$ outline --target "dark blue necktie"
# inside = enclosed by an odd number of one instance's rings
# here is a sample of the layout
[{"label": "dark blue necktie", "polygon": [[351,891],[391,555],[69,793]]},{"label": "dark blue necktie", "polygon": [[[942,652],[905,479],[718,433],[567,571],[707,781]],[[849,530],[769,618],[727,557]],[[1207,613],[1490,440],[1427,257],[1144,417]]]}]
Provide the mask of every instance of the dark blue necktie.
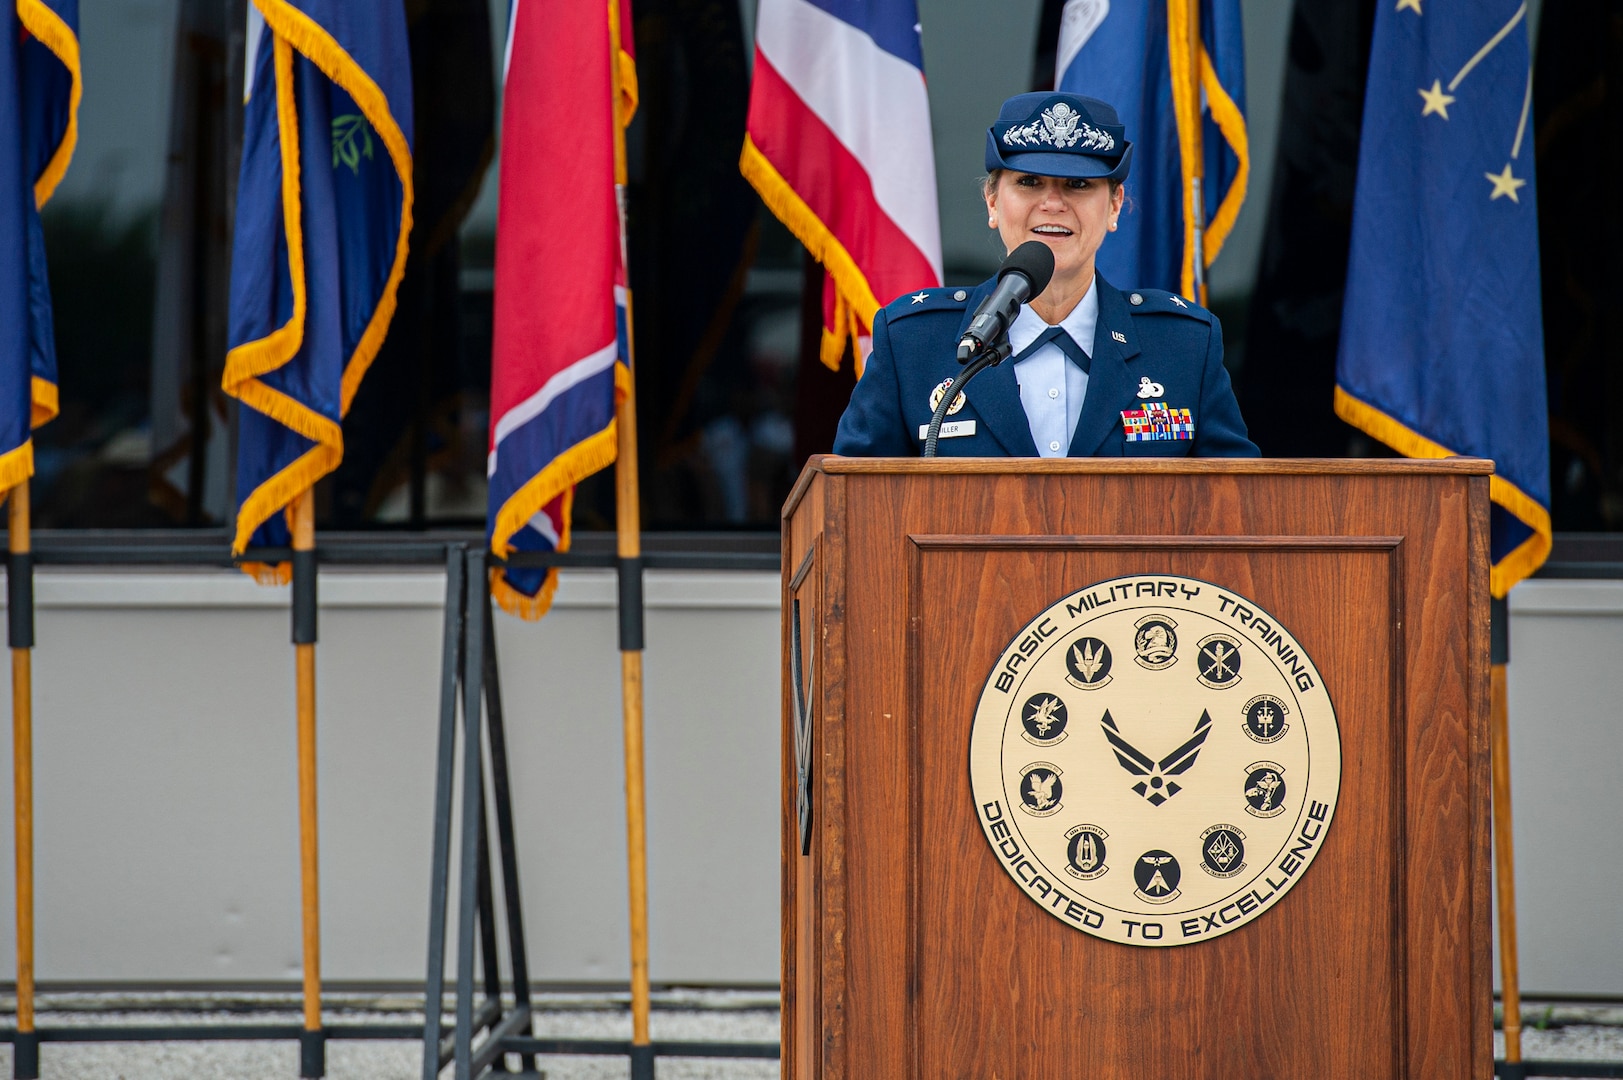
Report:
[{"label": "dark blue necktie", "polygon": [[1085,373],[1090,373],[1091,359],[1063,327],[1058,325],[1049,327],[1040,334],[1033,343],[1014,357],[1012,362],[1018,362],[1033,354],[1045,343],[1052,342],[1073,362]]}]

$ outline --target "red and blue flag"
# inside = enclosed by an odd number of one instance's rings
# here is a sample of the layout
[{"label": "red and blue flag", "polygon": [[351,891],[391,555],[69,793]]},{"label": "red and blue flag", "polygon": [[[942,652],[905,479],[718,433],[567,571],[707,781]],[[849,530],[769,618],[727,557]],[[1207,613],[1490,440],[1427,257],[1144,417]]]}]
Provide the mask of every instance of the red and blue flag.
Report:
[{"label": "red and blue flag", "polygon": [[81,94],[77,0],[9,0],[5,3],[3,39],[0,43],[0,494],[33,475],[32,430],[57,415],[58,397],[52,312],[40,212],[64,175],[76,144],[78,107]]},{"label": "red and blue flag", "polygon": [[[622,203],[625,180],[623,130],[635,107],[636,89],[628,0],[513,0],[505,71],[494,305],[488,512],[491,550],[501,558],[516,552],[568,550],[573,485],[616,460],[616,404],[630,388],[628,300]],[[557,571],[509,566],[494,579],[492,592],[505,611],[536,619],[549,609]]]},{"label": "red and blue flag", "polygon": [[826,269],[822,361],[836,370],[853,338],[859,375],[870,345],[872,321],[880,305],[899,295],[942,283],[942,256],[930,116],[923,69],[920,25],[915,0],[761,0],[757,16],[756,55],[741,169],[765,202]]},{"label": "red and blue flag", "polygon": [[291,502],[337,466],[343,457],[342,418],[388,330],[405,265],[412,212],[412,83],[403,0],[252,0],[248,23],[243,147],[232,258],[229,330],[224,389],[240,401],[234,552],[253,544],[286,545],[290,536],[285,512]]}]

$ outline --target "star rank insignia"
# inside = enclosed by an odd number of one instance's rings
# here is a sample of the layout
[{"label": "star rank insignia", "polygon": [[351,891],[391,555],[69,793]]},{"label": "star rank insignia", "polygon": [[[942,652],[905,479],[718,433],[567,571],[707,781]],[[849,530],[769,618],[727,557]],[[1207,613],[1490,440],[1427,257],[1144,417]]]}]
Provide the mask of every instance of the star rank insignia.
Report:
[{"label": "star rank insignia", "polygon": [[1187,309],[1188,305],[1181,297],[1173,293],[1170,297],[1171,302],[1182,308]]},{"label": "star rank insignia", "polygon": [[928,297],[928,293],[921,291],[911,297],[911,302],[915,305],[923,303]]}]

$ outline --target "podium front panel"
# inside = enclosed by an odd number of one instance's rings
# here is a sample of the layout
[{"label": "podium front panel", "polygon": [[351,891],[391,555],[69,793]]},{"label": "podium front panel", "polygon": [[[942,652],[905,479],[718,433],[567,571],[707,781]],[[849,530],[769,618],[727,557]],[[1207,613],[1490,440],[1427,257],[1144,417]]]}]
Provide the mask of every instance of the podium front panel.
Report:
[{"label": "podium front panel", "polygon": [[[806,721],[796,727],[786,664],[784,887],[785,1076],[808,1077],[1277,1077],[1480,1078],[1491,1070],[1487,868],[1486,470],[1482,462],[1224,463],[992,462],[954,466],[826,459],[809,467],[785,525],[786,657],[791,609],[798,599]],[[1340,734],[1340,786],[1333,821],[1312,863],[1277,903],[1234,931],[1172,947],[1135,947],[1082,932],[1022,892],[981,829],[969,775],[969,745],[976,704],[1006,647],[1043,610],[1090,584],[1145,574],[1197,579],[1250,600],[1288,628],[1323,676]],[[1099,721],[1073,705],[1073,737],[1098,740]],[[803,785],[811,798],[802,856]]]}]

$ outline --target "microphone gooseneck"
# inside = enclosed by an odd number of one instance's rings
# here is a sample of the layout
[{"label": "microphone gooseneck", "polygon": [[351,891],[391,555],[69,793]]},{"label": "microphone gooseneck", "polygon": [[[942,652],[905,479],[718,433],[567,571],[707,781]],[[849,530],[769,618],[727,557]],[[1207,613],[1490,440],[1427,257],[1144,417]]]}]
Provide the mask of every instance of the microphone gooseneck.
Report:
[{"label": "microphone gooseneck", "polygon": [[934,411],[926,433],[925,444],[922,456],[928,458],[936,457],[941,426],[948,410],[962,395],[969,381],[985,369],[998,364],[1010,356],[1012,348],[1006,336],[975,357],[944,392]]},{"label": "microphone gooseneck", "polygon": [[1052,250],[1042,241],[1031,240],[1019,245],[1009,254],[998,273],[998,282],[994,290],[979,306],[958,345],[957,358],[959,363],[966,363],[977,353],[999,340],[1008,330],[1017,316],[1020,306],[1043,292],[1053,276],[1054,262]]}]

